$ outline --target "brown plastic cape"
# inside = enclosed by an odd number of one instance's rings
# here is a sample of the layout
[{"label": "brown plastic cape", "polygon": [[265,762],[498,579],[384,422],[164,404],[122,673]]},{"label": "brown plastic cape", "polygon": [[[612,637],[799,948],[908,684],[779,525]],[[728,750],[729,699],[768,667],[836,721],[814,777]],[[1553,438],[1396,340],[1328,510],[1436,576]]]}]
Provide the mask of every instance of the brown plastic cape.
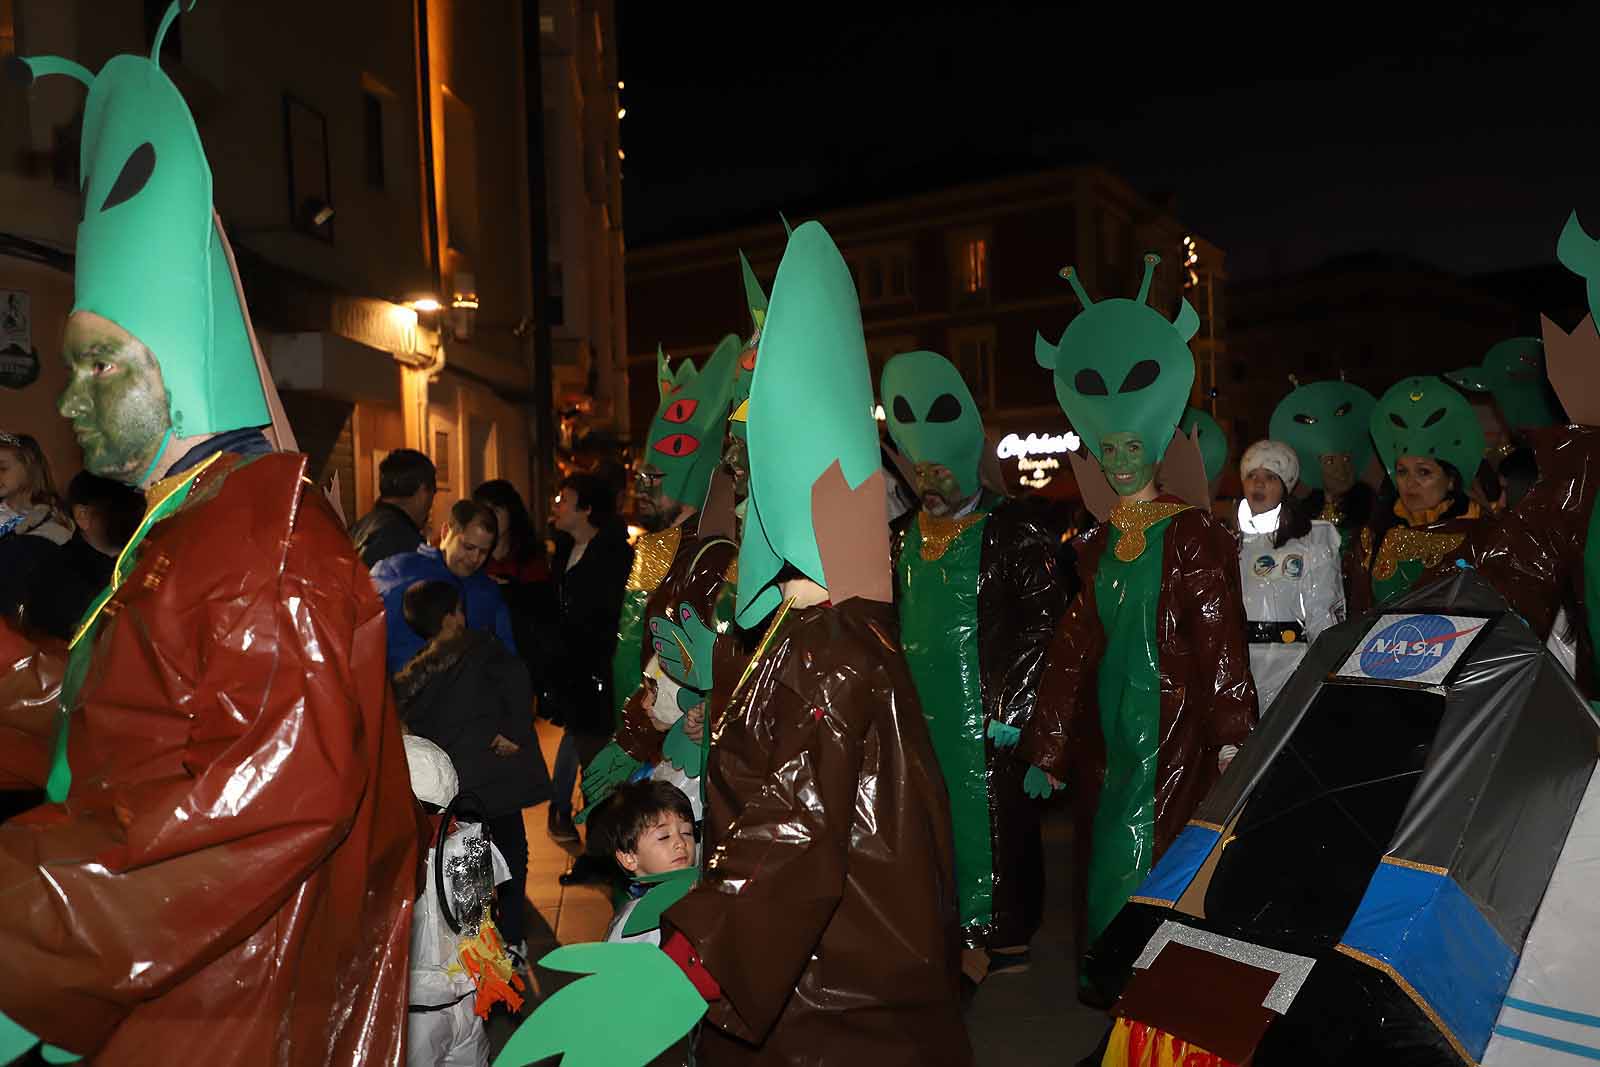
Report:
[{"label": "brown plastic cape", "polygon": [[[661,616],[674,617],[674,609],[685,602],[693,607],[699,618],[711,626],[718,602],[737,561],[737,544],[719,535],[702,533],[682,538],[666,575],[648,596],[644,611],[645,638],[641,643],[639,688],[625,701],[616,737],[617,744],[632,757],[647,763],[660,762],[665,732],[656,726],[646,707],[648,689],[642,675],[654,653],[648,630],[650,620]],[[731,689],[744,660],[733,632],[718,637],[713,652],[713,683]]]},{"label": "brown plastic cape", "polygon": [[[1160,742],[1157,755],[1153,861],[1160,858],[1219,776],[1218,757],[1221,746],[1242,744],[1257,720],[1257,697],[1249,672],[1236,552],[1231,535],[1204,509],[1190,506],[1173,517],[1162,541],[1162,574],[1155,633],[1160,681]],[[1082,906],[1094,815],[1106,767],[1097,693],[1097,672],[1106,642],[1096,603],[1095,574],[1109,538],[1109,525],[1103,523],[1076,540],[1081,589],[1058,626],[1047,656],[1033,717],[1017,749],[1020,757],[1061,779],[1074,781],[1077,898]]]},{"label": "brown plastic cape", "polygon": [[[42,806],[0,827],[0,1010],[49,1042],[118,1066],[168,1064],[175,1056],[206,1065],[402,1064],[409,930],[417,882],[417,814],[385,670],[384,613],[364,568],[319,493],[305,491],[303,455],[275,454],[248,460],[226,454],[198,477],[185,504],[146,535],[135,566],[103,611],[88,669],[69,722],[70,791],[64,804]],[[25,665],[4,682],[0,729],[38,734],[39,662],[12,630],[0,628],[6,663]],[[37,760],[7,751],[7,772],[39,771]]]},{"label": "brown plastic cape", "polygon": [[846,603],[791,610],[759,658],[746,685],[713,723],[713,748],[707,774],[706,872],[698,887],[665,914],[665,922],[686,936],[724,994],[709,1005],[699,1053],[706,1064],[795,1064],[885,1067],[964,1066],[973,1062],[959,1004],[959,949],[948,804],[915,691],[896,640],[894,607],[857,598]]}]

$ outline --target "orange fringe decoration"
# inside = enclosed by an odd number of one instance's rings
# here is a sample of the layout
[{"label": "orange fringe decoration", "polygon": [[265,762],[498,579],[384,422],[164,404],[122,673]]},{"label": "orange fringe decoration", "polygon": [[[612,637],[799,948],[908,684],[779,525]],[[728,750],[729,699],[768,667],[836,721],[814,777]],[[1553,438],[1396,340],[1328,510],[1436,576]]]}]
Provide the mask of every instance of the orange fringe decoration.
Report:
[{"label": "orange fringe decoration", "polygon": [[503,946],[486,907],[476,937],[463,939],[458,950],[460,964],[475,984],[477,991],[473,1011],[478,1017],[487,1019],[494,1004],[504,1002],[512,1013],[516,1013],[524,1002],[519,994],[524,985]]},{"label": "orange fringe decoration", "polygon": [[1146,1024],[1124,1018],[1117,1018],[1101,1067],[1237,1067],[1218,1056]]}]

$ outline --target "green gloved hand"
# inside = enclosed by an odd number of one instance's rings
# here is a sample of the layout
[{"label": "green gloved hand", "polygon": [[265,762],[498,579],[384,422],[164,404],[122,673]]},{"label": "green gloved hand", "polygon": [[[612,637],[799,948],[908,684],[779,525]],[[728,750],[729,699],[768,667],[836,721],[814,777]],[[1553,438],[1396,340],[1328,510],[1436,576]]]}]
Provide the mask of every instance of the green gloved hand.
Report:
[{"label": "green gloved hand", "polygon": [[663,741],[662,751],[664,760],[691,778],[699,778],[704,770],[705,751],[701,743],[687,738],[685,731],[686,717],[678,720],[667,733]]},{"label": "green gloved hand", "polygon": [[[678,965],[655,945],[598,942],[576,944],[556,949],[539,962],[543,968],[583,975],[551,996],[517,1029],[494,1062],[494,1067],[524,1067],[560,1055],[562,1067],[643,1067],[692,1030],[708,1006]],[[627,1005],[628,1025],[617,1025],[618,1005]]]},{"label": "green gloved hand", "polygon": [[675,613],[676,618],[654,617],[649,624],[653,640],[653,648],[665,673],[679,684],[704,693],[712,689],[712,650],[717,636],[715,631],[705,626],[689,604],[680,604]]},{"label": "green gloved hand", "polygon": [[[18,1059],[40,1044],[40,1039],[0,1012],[0,1063],[8,1064]],[[40,1047],[40,1056],[49,1064],[65,1064],[81,1061],[81,1056],[47,1044]]]},{"label": "green gloved hand", "polygon": [[1030,765],[1025,775],[1023,783],[1024,792],[1030,797],[1037,799],[1047,799],[1055,790],[1046,772],[1035,766]]},{"label": "green gloved hand", "polygon": [[996,720],[992,720],[988,722],[987,734],[994,742],[996,748],[1006,750],[1014,748],[1020,740],[1021,730]]},{"label": "green gloved hand", "polygon": [[591,812],[631,776],[643,764],[627,754],[614,739],[605,746],[583,770],[581,784],[583,806],[574,819],[574,823],[584,823]]}]

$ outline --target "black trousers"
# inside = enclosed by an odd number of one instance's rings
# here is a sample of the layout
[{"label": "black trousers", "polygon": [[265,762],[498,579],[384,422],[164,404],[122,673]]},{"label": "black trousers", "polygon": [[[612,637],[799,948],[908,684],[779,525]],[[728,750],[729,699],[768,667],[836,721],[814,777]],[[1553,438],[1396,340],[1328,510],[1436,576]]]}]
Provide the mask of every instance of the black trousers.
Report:
[{"label": "black trousers", "polygon": [[528,874],[528,845],[523,814],[520,810],[510,814],[488,819],[485,823],[491,838],[504,857],[511,873],[511,882],[504,883],[497,894],[497,923],[504,942],[513,947],[526,939],[526,882]]}]

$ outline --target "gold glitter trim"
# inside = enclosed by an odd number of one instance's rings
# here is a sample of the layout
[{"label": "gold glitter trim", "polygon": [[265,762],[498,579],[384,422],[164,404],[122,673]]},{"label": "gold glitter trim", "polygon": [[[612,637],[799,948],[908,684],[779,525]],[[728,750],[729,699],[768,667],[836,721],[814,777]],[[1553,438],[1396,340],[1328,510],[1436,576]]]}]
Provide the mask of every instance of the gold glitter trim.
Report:
[{"label": "gold glitter trim", "polygon": [[1373,580],[1385,581],[1393,577],[1401,560],[1420,560],[1426,570],[1438,565],[1445,556],[1455,551],[1465,540],[1465,534],[1432,532],[1396,526],[1390,529],[1384,537],[1372,570]]},{"label": "gold glitter trim", "polygon": [[1370,572],[1373,558],[1373,535],[1370,527],[1363,527],[1361,531],[1360,544],[1360,561],[1363,570]]},{"label": "gold glitter trim", "polygon": [[680,527],[670,527],[659,532],[641,535],[635,543],[633,565],[625,589],[631,591],[654,592],[668,572],[681,543],[682,531]]},{"label": "gold glitter trim", "polygon": [[959,518],[935,517],[922,510],[917,516],[922,540],[920,554],[923,561],[934,562],[942,558],[957,538],[984,518],[983,514],[975,513]]},{"label": "gold glitter trim", "polygon": [[1148,897],[1150,896],[1133,895],[1128,898],[1130,902],[1133,902],[1157,906],[1170,907],[1175,903],[1175,899]]},{"label": "gold glitter trim", "polygon": [[1197,819],[1192,819],[1188,821],[1187,825],[1200,827],[1220,833],[1224,830],[1223,825],[1208,821]]},{"label": "gold glitter trim", "polygon": [[1146,545],[1146,531],[1156,524],[1188,509],[1189,505],[1151,501],[1147,502],[1123,498],[1111,512],[1110,521],[1120,534],[1114,550],[1115,557],[1122,562],[1132,562],[1142,554]]},{"label": "gold glitter trim", "polygon": [[1342,525],[1344,521],[1344,516],[1332,499],[1325,498],[1325,502],[1321,512],[1318,517],[1323,520],[1331,523],[1336,526]]},{"label": "gold glitter trim", "polygon": [[1478,1067],[1478,1062],[1467,1051],[1465,1047],[1428,1002],[1389,964],[1340,942],[1336,947],[1337,951],[1385,974],[1404,992],[1431,1021],[1461,1059],[1471,1067]]},{"label": "gold glitter trim", "polygon": [[724,580],[727,583],[736,585],[738,580],[738,562],[736,557],[729,562],[723,576]]},{"label": "gold glitter trim", "polygon": [[1403,859],[1391,856],[1384,856],[1381,861],[1383,863],[1445,876],[1449,874],[1448,868]]}]

